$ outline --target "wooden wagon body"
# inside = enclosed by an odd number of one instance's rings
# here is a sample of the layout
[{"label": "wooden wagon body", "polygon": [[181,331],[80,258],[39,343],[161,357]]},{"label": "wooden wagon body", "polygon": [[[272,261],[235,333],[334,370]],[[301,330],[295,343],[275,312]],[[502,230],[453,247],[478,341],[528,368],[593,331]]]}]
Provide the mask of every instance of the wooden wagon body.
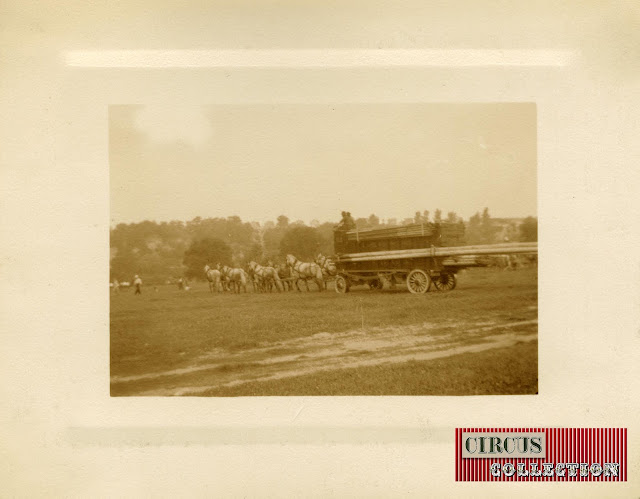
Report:
[{"label": "wooden wagon body", "polygon": [[382,289],[386,280],[393,287],[403,280],[410,292],[418,294],[426,293],[433,286],[440,291],[450,291],[456,287],[457,280],[456,275],[459,270],[467,267],[484,266],[483,255],[488,255],[537,252],[537,243],[509,243],[490,245],[465,246],[463,223],[443,223],[418,224],[361,231],[357,230],[335,230],[334,235],[335,260],[338,271],[335,283],[335,290],[340,293],[347,293],[352,286],[366,284],[372,289]]}]

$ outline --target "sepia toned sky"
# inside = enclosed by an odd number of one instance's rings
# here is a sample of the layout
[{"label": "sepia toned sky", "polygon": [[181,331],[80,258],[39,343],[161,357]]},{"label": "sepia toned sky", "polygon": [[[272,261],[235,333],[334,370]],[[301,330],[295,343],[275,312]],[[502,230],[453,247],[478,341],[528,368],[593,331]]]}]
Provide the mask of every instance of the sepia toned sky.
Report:
[{"label": "sepia toned sky", "polygon": [[536,105],[531,103],[469,104],[427,103],[359,104],[188,105],[173,103],[148,106],[116,105],[109,108],[109,154],[111,189],[111,223],[151,220],[185,220],[197,217],[239,216],[244,220],[267,221],[283,213],[295,220],[337,221],[341,210],[350,211],[356,218],[374,213],[382,217],[409,218],[418,209],[453,211],[466,218],[487,206],[495,217],[521,217],[536,214]]},{"label": "sepia toned sky", "polygon": [[[133,0],[123,4],[68,2],[63,6],[9,1],[0,7],[5,23],[0,35],[5,72],[0,82],[9,109],[21,99],[30,104],[29,112],[14,113],[2,153],[24,169],[0,172],[2,176],[24,175],[26,185],[42,175],[32,144],[46,144],[49,158],[56,158],[55,179],[62,169],[72,169],[74,182],[107,177],[110,187],[101,197],[91,196],[85,203],[108,203],[107,223],[236,215],[248,220],[268,220],[285,213],[295,220],[335,220],[344,208],[357,216],[407,217],[418,209],[454,210],[466,218],[487,205],[494,216],[535,216],[546,204],[540,197],[571,199],[575,190],[592,188],[592,177],[581,172],[569,176],[573,188],[565,188],[556,177],[567,168],[567,156],[580,141],[567,133],[594,123],[626,133],[610,112],[580,104],[585,81],[606,86],[607,91],[594,90],[608,109],[628,100],[637,80],[637,10],[634,3],[564,2],[507,3],[499,1],[407,2],[402,9],[389,2],[357,0],[353,2],[217,1],[207,6],[175,0]],[[159,61],[169,60],[162,51],[210,50],[214,56],[227,49],[246,52],[276,49],[290,51],[361,50],[374,57],[382,50],[503,50],[572,52],[571,62],[565,66],[487,65],[466,66],[451,58],[443,65],[325,67],[255,67],[236,65],[201,67],[151,67],[144,62],[125,68],[107,63],[95,67],[70,65],[70,53],[140,50],[160,50]],[[489,106],[447,112],[428,103],[483,103]],[[52,141],[31,125],[36,121],[55,131],[57,139]],[[615,202],[626,183],[607,190]],[[604,150],[598,148],[588,156],[587,166]],[[596,164],[610,165],[607,157]],[[504,104],[489,112],[495,102]]]}]

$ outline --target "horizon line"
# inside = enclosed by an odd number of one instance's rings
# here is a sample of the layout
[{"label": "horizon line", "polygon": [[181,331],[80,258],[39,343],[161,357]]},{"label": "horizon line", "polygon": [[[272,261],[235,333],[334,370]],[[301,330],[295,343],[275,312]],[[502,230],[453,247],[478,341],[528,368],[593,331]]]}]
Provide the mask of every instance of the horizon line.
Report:
[{"label": "horizon line", "polygon": [[[109,227],[113,228],[121,224],[131,225],[132,224],[139,224],[145,222],[149,222],[158,224],[163,223],[179,222],[185,224],[199,217],[203,220],[214,219],[226,219],[237,216],[244,223],[257,223],[261,225],[271,222],[277,225],[277,219],[263,221],[244,219],[238,215],[230,215],[228,216],[211,216],[207,217],[197,216],[188,220],[176,219],[144,219],[136,221],[124,222],[126,221],[110,222]],[[538,218],[538,214],[521,216],[495,216],[490,214],[491,220],[501,220],[506,219],[510,220],[521,219],[525,219],[529,217]],[[413,217],[405,217],[401,219],[398,217],[383,217],[376,215],[379,220],[386,220],[394,219],[398,221],[398,225],[402,225],[402,221]],[[311,226],[311,221],[308,222],[300,219],[293,219],[285,215],[289,220],[289,225],[301,222],[307,226]],[[339,224],[339,216],[336,221],[327,220],[323,221],[318,220],[320,225],[327,223]],[[465,218],[457,214],[458,219],[466,223],[475,214]],[[443,217],[440,221],[446,222],[446,212],[442,211]],[[369,215],[365,217],[358,217],[354,220],[363,219],[368,219]],[[429,222],[435,222],[432,218],[433,213],[429,210],[431,216]],[[482,210],[478,210],[477,213],[482,213]]]}]

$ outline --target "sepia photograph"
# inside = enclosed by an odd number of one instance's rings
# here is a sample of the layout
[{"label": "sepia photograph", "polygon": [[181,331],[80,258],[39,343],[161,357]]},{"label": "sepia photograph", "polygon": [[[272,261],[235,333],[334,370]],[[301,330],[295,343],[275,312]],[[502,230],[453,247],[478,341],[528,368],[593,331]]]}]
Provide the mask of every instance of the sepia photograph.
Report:
[{"label": "sepia photograph", "polygon": [[538,392],[536,133],[535,103],[419,103],[415,104],[318,104],[163,106],[112,105],[109,109],[110,223],[110,383],[112,396],[449,395],[532,395]]},{"label": "sepia photograph", "polygon": [[162,0],[25,2],[10,0],[0,3],[0,110],[0,310],[3,497],[239,497],[465,497],[637,497],[640,489],[639,414],[640,346],[640,140],[640,5],[630,0],[507,2],[500,0],[414,1]]}]

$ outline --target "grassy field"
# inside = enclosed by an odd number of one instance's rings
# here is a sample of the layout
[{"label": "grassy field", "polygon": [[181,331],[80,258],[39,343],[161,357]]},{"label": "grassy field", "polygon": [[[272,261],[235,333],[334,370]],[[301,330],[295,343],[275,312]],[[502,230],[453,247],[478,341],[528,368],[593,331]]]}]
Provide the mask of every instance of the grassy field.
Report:
[{"label": "grassy field", "polygon": [[234,387],[213,389],[202,394],[211,396],[249,396],[276,395],[303,396],[324,395],[328,392],[334,395],[353,395],[356,387],[358,395],[461,395],[516,394],[535,393],[534,389],[537,385],[537,340],[526,343],[518,343],[514,346],[474,353],[460,354],[446,358],[427,361],[407,361],[403,363],[339,370],[311,375],[293,377],[277,382],[252,382]]},{"label": "grassy field", "polygon": [[210,294],[206,284],[196,284],[190,291],[180,291],[174,286],[149,287],[138,297],[130,290],[111,296],[111,395],[313,395],[537,393],[537,268],[514,271],[471,269],[460,275],[458,289],[447,293],[430,292],[416,297],[403,289],[374,291],[358,286],[346,295],[327,292],[254,294]]}]

